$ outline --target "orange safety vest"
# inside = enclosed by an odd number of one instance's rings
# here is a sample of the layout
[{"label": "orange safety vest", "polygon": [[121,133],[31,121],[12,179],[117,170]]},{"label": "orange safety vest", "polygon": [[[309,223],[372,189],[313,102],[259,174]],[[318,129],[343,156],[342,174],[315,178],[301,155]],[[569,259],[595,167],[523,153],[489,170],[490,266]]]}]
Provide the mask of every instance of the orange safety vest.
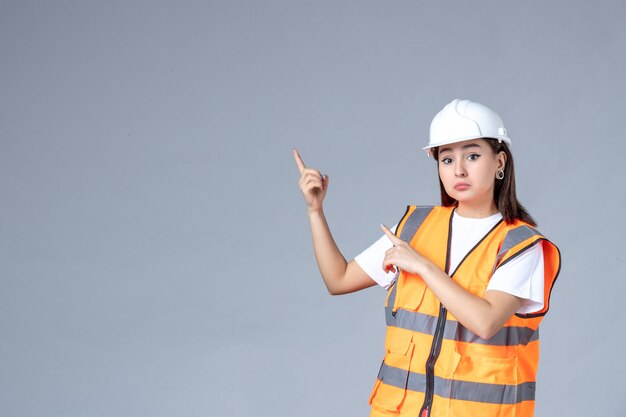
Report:
[{"label": "orange safety vest", "polygon": [[492,338],[485,340],[474,334],[455,319],[440,302],[419,275],[401,271],[397,281],[389,289],[385,305],[387,329],[385,344],[386,353],[369,401],[372,406],[371,416],[458,417],[532,417],[534,412],[535,382],[539,356],[539,324],[548,310],[550,293],[560,269],[560,254],[558,248],[527,223],[517,220],[510,224],[500,220],[465,257],[454,271],[449,271],[450,231],[454,207],[423,207],[409,206],[395,233],[445,272],[462,287],[473,294],[482,297],[494,271],[533,245],[543,242],[544,262],[544,308],[534,314],[514,314]]}]

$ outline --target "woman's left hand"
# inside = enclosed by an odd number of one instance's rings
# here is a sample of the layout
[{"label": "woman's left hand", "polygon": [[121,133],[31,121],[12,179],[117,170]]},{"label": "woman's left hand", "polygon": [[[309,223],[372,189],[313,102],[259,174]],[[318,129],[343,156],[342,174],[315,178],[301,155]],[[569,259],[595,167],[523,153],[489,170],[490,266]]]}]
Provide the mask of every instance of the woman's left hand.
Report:
[{"label": "woman's left hand", "polygon": [[396,267],[410,273],[414,273],[418,274],[429,261],[422,256],[405,241],[396,236],[391,230],[384,225],[381,225],[382,230],[391,241],[394,246],[386,251],[382,266],[384,271],[387,273],[390,271],[396,272]]}]

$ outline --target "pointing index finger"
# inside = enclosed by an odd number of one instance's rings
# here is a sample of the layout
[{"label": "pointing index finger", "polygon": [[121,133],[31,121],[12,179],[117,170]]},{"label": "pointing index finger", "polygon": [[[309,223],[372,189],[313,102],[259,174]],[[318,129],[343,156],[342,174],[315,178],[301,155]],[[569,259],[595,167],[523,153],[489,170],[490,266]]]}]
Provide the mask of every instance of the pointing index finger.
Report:
[{"label": "pointing index finger", "polygon": [[294,157],[297,165],[301,174],[303,174],[302,173],[306,167],[300,155],[297,150],[297,149],[294,148],[293,151]]},{"label": "pointing index finger", "polygon": [[395,245],[402,241],[402,240],[395,235],[388,227],[383,224],[380,225],[385,234],[390,240],[394,245]]}]

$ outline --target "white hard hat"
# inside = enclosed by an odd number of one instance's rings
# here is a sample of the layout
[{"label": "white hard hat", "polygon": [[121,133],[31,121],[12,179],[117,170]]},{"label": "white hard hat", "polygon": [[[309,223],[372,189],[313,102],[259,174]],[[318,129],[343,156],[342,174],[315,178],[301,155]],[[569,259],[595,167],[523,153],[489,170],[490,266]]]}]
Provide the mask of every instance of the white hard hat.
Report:
[{"label": "white hard hat", "polygon": [[447,144],[468,140],[480,138],[492,138],[511,144],[501,118],[496,112],[484,105],[468,100],[454,99],[441,110],[433,119],[430,126],[430,136],[428,146],[423,148],[430,155],[430,149],[436,147]]}]

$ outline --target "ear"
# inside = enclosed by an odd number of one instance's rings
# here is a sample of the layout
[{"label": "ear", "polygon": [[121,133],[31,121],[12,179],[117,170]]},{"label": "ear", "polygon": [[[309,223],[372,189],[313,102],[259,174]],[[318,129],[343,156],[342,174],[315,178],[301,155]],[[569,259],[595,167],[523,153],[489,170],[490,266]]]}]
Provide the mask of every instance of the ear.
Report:
[{"label": "ear", "polygon": [[497,155],[497,165],[499,171],[501,169],[504,170],[506,165],[507,157],[504,151],[500,151]]}]

